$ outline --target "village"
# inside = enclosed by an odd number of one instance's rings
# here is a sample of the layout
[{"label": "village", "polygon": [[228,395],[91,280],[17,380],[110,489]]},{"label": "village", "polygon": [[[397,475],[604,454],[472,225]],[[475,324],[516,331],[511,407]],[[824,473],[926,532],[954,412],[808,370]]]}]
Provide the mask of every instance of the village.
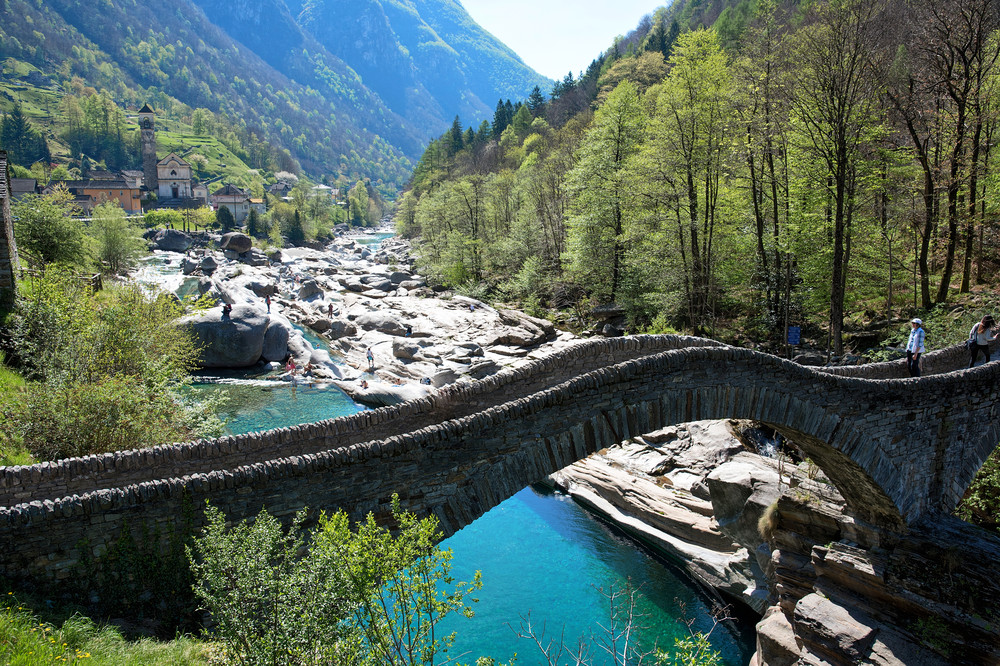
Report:
[{"label": "village", "polygon": [[[193,176],[192,165],[174,151],[158,159],[155,120],[155,112],[146,104],[138,112],[142,161],[142,169],[125,169],[118,171],[91,169],[81,179],[52,180],[45,185],[34,178],[11,178],[11,200],[16,201],[28,194],[47,195],[59,188],[65,188],[74,198],[74,204],[82,216],[89,216],[95,207],[106,202],[115,202],[130,216],[138,216],[155,209],[194,209],[208,206],[215,212],[227,207],[237,225],[245,223],[252,209],[262,216],[267,210],[266,197],[255,198],[249,190],[217,179],[201,182]],[[281,199],[287,197],[293,185],[280,180],[267,188],[267,193]],[[320,185],[334,198],[338,194],[336,190]]]}]

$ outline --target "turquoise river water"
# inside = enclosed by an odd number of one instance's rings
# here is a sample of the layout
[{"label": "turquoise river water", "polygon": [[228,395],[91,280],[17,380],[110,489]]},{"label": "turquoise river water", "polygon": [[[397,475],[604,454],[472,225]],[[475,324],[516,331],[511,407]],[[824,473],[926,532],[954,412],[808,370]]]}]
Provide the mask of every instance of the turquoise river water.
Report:
[{"label": "turquoise river water", "polygon": [[[504,664],[516,653],[518,666],[530,666],[546,663],[533,642],[517,637],[514,630],[528,614],[537,632],[544,627],[545,641],[562,639],[567,646],[575,647],[581,637],[603,637],[601,626],[608,626],[609,603],[604,593],[631,584],[641,589],[640,612],[644,614],[641,645],[671,648],[675,638],[688,635],[682,617],[693,618],[693,630],[710,630],[709,597],[683,571],[587,512],[568,497],[531,486],[506,501],[441,544],[453,551],[453,573],[456,580],[471,580],[476,570],[482,571],[483,585],[473,618],[449,617],[445,622],[445,632],[455,631],[458,637],[451,655],[461,655],[459,663],[474,664],[478,656],[491,656]],[[222,414],[231,435],[349,415],[364,409],[336,387],[293,385],[269,378],[267,372],[240,372],[202,374],[193,391],[221,390],[229,400]],[[753,618],[720,624],[710,636],[713,647],[721,652],[726,666],[746,665],[754,651]],[[156,273],[155,282],[173,291],[190,290],[192,280],[179,277],[176,266],[157,262],[149,267]],[[613,663],[595,644],[590,648],[593,666],[604,666]],[[323,344],[320,336],[308,335],[311,344]],[[380,234],[375,243],[391,234]]]},{"label": "turquoise river water", "polygon": [[[674,638],[686,636],[678,601],[684,605],[695,630],[710,630],[709,599],[684,572],[582,509],[570,498],[538,488],[526,488],[441,544],[453,550],[453,574],[457,580],[471,580],[476,570],[482,571],[483,584],[473,619],[456,616],[446,619],[444,630],[457,632],[458,638],[452,654],[463,654],[460,663],[474,663],[477,656],[491,656],[504,663],[516,653],[521,666],[544,663],[534,642],[515,636],[522,617],[529,615],[536,630],[544,625],[548,639],[563,637],[567,645],[575,645],[581,636],[601,635],[600,625],[608,626],[609,604],[601,590],[620,589],[628,582],[641,587],[640,611],[645,614],[642,644],[672,647]],[[224,376],[203,376],[197,390],[221,389],[229,396],[230,406],[225,413],[230,434],[274,428],[350,414],[363,409],[338,389],[298,386],[241,373]],[[752,619],[719,625],[710,637],[714,647],[722,653],[726,666],[740,666],[749,662],[754,642]],[[591,649],[595,666],[613,663],[596,647]]]}]

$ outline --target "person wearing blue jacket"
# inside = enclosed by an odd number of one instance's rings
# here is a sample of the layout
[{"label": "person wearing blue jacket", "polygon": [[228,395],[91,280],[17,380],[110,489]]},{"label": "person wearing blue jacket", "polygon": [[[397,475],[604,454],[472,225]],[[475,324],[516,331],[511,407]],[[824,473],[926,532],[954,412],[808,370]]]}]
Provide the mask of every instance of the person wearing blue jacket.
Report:
[{"label": "person wearing blue jacket", "polygon": [[911,377],[920,377],[920,357],[925,351],[925,332],[922,326],[922,320],[918,318],[911,319],[911,330],[906,348],[907,360],[907,369]]}]

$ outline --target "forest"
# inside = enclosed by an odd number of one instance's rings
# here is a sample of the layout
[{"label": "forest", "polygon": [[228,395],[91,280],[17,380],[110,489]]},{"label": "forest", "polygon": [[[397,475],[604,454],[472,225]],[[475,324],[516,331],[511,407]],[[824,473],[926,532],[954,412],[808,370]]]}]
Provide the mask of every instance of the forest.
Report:
[{"label": "forest", "polygon": [[782,343],[788,326],[802,326],[803,336],[836,356],[869,347],[873,327],[885,335],[914,314],[937,311],[960,298],[988,294],[998,268],[996,188],[998,13],[989,0],[833,0],[825,4],[745,0],[737,4],[678,2],[648,18],[594,61],[577,80],[570,74],[545,97],[538,88],[523,102],[500,101],[492,123],[464,130],[459,119],[423,155],[395,215],[399,231],[418,242],[423,271],[449,285],[535,310],[558,309],[581,314],[598,305],[616,304],[627,316],[627,331],[681,330],[765,346]]}]

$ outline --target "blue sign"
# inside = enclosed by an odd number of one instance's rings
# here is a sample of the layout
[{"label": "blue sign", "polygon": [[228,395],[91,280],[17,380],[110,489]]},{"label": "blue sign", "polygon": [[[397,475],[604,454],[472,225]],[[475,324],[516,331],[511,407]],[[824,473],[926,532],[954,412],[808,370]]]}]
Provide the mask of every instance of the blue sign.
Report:
[{"label": "blue sign", "polygon": [[788,329],[787,340],[788,344],[795,345],[799,345],[801,338],[801,331],[800,327],[796,326],[789,326]]}]

